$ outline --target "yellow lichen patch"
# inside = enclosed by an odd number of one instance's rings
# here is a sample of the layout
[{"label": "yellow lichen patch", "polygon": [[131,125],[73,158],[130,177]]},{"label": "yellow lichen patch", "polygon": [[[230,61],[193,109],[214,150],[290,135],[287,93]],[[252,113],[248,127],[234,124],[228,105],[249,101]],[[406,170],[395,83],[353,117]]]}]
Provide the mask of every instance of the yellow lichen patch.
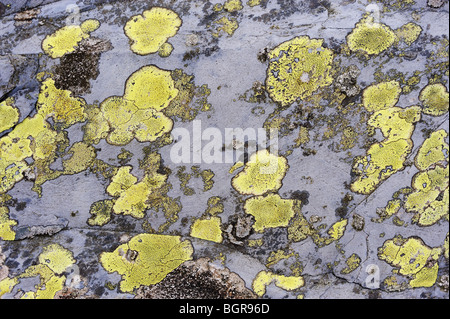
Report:
[{"label": "yellow lichen patch", "polygon": [[123,166],[119,168],[119,169],[109,185],[106,190],[108,194],[114,197],[118,196],[129,188],[136,183],[138,179],[133,175],[130,172],[132,168],[131,166]]},{"label": "yellow lichen patch", "polygon": [[85,101],[79,98],[72,97],[72,92],[67,90],[63,90],[55,88],[55,82],[53,79],[49,78],[42,83],[41,90],[38,99],[37,105],[38,113],[42,115],[45,119],[52,117],[56,122],[63,123],[68,126],[70,126],[78,122],[84,121],[87,115],[84,113]]},{"label": "yellow lichen patch", "polygon": [[417,173],[413,178],[412,186],[414,190],[406,199],[404,206],[407,211],[416,213],[412,220],[421,226],[429,226],[435,223],[442,218],[448,216],[449,212],[449,167],[444,168],[438,165],[437,166],[429,170]]},{"label": "yellow lichen patch", "polygon": [[329,235],[331,240],[335,241],[340,239],[344,234],[348,221],[347,219],[343,219],[342,221],[339,221],[332,225],[328,231],[328,235]]},{"label": "yellow lichen patch", "polygon": [[287,259],[291,257],[296,256],[296,253],[293,251],[289,253],[286,253],[286,252],[282,250],[278,250],[278,251],[271,252],[271,253],[267,259],[266,267],[270,267],[276,264],[282,260]]},{"label": "yellow lichen patch", "polygon": [[182,23],[182,21],[176,13],[168,9],[160,7],[155,7],[145,11],[140,15],[133,16],[126,24],[124,28],[126,36],[131,40],[131,50],[135,53],[141,55],[145,55],[157,52],[166,41],[171,37],[175,36]]},{"label": "yellow lichen patch", "polygon": [[262,232],[265,228],[284,227],[288,225],[290,220],[295,214],[293,207],[294,205],[294,200],[287,200],[283,199],[277,194],[270,194],[266,196],[259,196],[253,197],[247,200],[244,207],[245,213],[255,216],[255,223],[252,225],[256,232]]},{"label": "yellow lichen patch", "polygon": [[212,196],[214,197],[210,197],[207,202],[207,206],[208,206],[205,212],[205,214],[211,216],[215,216],[221,213],[223,213],[224,209],[223,199],[222,198],[217,196]]},{"label": "yellow lichen patch", "polygon": [[265,271],[260,271],[257,275],[253,281],[252,286],[253,291],[260,297],[264,295],[266,291],[266,287],[272,283],[274,283],[278,287],[288,291],[291,291],[303,287],[305,282],[302,276],[287,276],[275,274],[271,272]]},{"label": "yellow lichen patch", "polygon": [[105,200],[98,201],[92,204],[90,208],[90,213],[92,216],[88,219],[87,223],[92,226],[102,226],[108,223],[111,219],[112,210],[115,202],[116,201],[107,199]]},{"label": "yellow lichen patch", "polygon": [[449,234],[448,232],[443,246],[444,252],[444,256],[448,261],[449,257]]},{"label": "yellow lichen patch", "polygon": [[100,23],[98,20],[92,19],[91,19],[84,21],[80,26],[81,30],[86,33],[90,33],[95,31],[96,30],[100,27]]},{"label": "yellow lichen patch", "polygon": [[86,140],[96,142],[106,135],[107,142],[114,145],[127,145],[134,137],[140,142],[150,142],[155,141],[162,136],[172,130],[173,126],[173,121],[160,111],[169,105],[170,102],[177,96],[178,92],[171,77],[170,72],[162,70],[154,66],[146,66],[132,74],[126,83],[125,89],[125,93],[123,97],[114,96],[106,99],[100,104],[100,112],[90,111],[90,122],[84,127]]},{"label": "yellow lichen patch", "polygon": [[363,93],[363,104],[366,109],[370,112],[374,112],[390,108],[395,106],[399,99],[401,91],[400,83],[396,81],[391,81],[372,85],[366,88]]},{"label": "yellow lichen patch", "polygon": [[411,287],[429,287],[433,286],[437,278],[438,270],[439,267],[437,261],[442,252],[441,248],[430,248],[419,238],[412,237],[405,239],[399,237],[386,241],[378,250],[378,258],[399,269],[399,274],[410,277],[411,279],[409,283]]},{"label": "yellow lichen patch", "polygon": [[70,266],[77,261],[73,258],[73,253],[65,248],[58,244],[52,244],[45,247],[39,257],[39,262],[44,265],[48,266],[53,272],[57,274],[61,274]]},{"label": "yellow lichen patch", "polygon": [[403,41],[404,42],[409,46],[410,45],[417,40],[420,35],[422,31],[422,28],[418,25],[416,23],[410,22],[395,30],[395,33],[399,40]]},{"label": "yellow lichen patch", "polygon": [[16,232],[12,230],[12,226],[18,225],[16,221],[9,218],[9,211],[8,207],[2,206],[0,206],[0,239],[8,241],[11,241],[15,239]]},{"label": "yellow lichen patch", "polygon": [[201,219],[197,219],[193,224],[191,228],[190,236],[218,243],[221,243],[223,239],[222,237],[221,222],[221,217],[211,217],[209,218]]},{"label": "yellow lichen patch", "polygon": [[48,55],[53,58],[59,58],[65,55],[65,54],[74,52],[79,44],[83,39],[89,38],[91,32],[95,31],[101,24],[96,20],[86,20],[80,26],[74,25],[70,25],[63,27],[52,34],[47,36],[42,43],[42,48],[44,52]]},{"label": "yellow lichen patch", "polygon": [[419,99],[422,103],[424,113],[429,115],[436,116],[440,116],[448,112],[449,108],[449,94],[446,88],[443,84],[438,83],[436,84],[429,84],[422,90],[420,94]]},{"label": "yellow lichen patch", "polygon": [[94,147],[83,142],[75,142],[67,153],[71,155],[71,158],[63,160],[64,174],[70,174],[70,175],[79,173],[85,170],[90,167],[93,162],[96,156],[96,152]]},{"label": "yellow lichen patch", "polygon": [[248,2],[247,0],[247,5],[251,7],[253,7],[259,5],[261,2],[261,0],[249,0]]},{"label": "yellow lichen patch", "polygon": [[121,193],[117,199],[113,207],[114,214],[119,214],[130,215],[136,218],[143,218],[145,211],[149,206],[148,200],[153,191],[157,190],[163,186],[167,179],[167,175],[162,175],[157,173],[153,175],[147,175],[139,182],[132,185]]},{"label": "yellow lichen patch", "polygon": [[58,244],[51,244],[45,247],[39,257],[39,263],[29,267],[22,273],[13,278],[7,278],[1,281],[0,282],[0,296],[5,293],[11,292],[15,285],[19,284],[19,279],[36,277],[39,276],[40,280],[39,284],[35,285],[35,291],[25,291],[21,298],[22,299],[53,299],[58,291],[62,290],[66,281],[66,277],[61,274],[76,262],[71,252]]},{"label": "yellow lichen patch", "polygon": [[243,9],[242,3],[241,0],[228,0],[224,3],[223,7],[226,11],[231,12],[235,12]]},{"label": "yellow lichen patch", "polygon": [[229,173],[232,174],[237,170],[245,166],[244,162],[240,161],[237,162],[230,168]]},{"label": "yellow lichen patch", "polygon": [[442,129],[431,133],[430,137],[424,141],[418,152],[415,159],[415,163],[416,167],[422,171],[428,169],[431,165],[448,160],[449,149],[449,145],[445,142],[445,138],[449,135],[446,131]]},{"label": "yellow lichen patch", "polygon": [[375,112],[369,119],[367,123],[372,127],[380,129],[385,138],[384,143],[388,143],[402,139],[409,140],[415,128],[414,123],[418,122],[421,118],[421,113],[420,108],[416,106],[414,106],[404,109],[396,107]]},{"label": "yellow lichen patch", "polygon": [[175,85],[170,71],[163,70],[153,65],[143,67],[131,75],[126,82],[125,87],[125,93],[123,97],[125,100],[133,102],[136,107],[141,110],[151,108],[157,111],[160,111],[167,107],[170,103],[177,95],[179,91],[174,85]]},{"label": "yellow lichen patch", "polygon": [[221,26],[217,28],[217,31],[213,33],[213,36],[216,37],[216,38],[220,36],[220,32],[223,31],[229,35],[231,37],[239,26],[239,25],[236,19],[232,18],[229,18],[225,16],[213,22]]},{"label": "yellow lichen patch", "polygon": [[353,169],[357,176],[356,180],[352,183],[351,187],[352,191],[363,194],[370,194],[377,186],[381,182],[403,168],[407,155],[411,152],[413,144],[411,138],[411,136],[415,128],[414,123],[420,120],[420,109],[415,106],[405,109],[395,107],[376,112],[368,119],[368,124],[375,128],[380,128],[386,140],[373,144],[367,152],[367,156],[363,157],[356,157],[353,165]]},{"label": "yellow lichen patch", "polygon": [[1,280],[0,281],[0,299],[5,294],[10,293],[13,289],[19,282],[20,281],[16,278],[11,278],[7,277]]},{"label": "yellow lichen patch", "polygon": [[351,51],[361,51],[369,55],[377,55],[384,51],[394,44],[396,37],[395,33],[389,27],[384,24],[375,22],[371,15],[360,20],[352,31],[347,37],[347,44]]},{"label": "yellow lichen patch", "polygon": [[356,254],[352,254],[346,261],[347,267],[341,270],[341,274],[348,274],[352,272],[357,269],[360,265],[361,261],[361,258]]},{"label": "yellow lichen patch", "polygon": [[193,249],[191,244],[188,240],[182,241],[179,236],[174,236],[150,234],[139,234],[131,239],[128,243],[120,245],[117,249],[112,252],[105,252],[100,255],[100,262],[105,269],[110,273],[117,272],[121,275],[123,279],[120,283],[120,289],[124,292],[131,292],[136,288],[142,285],[146,286],[155,284],[161,281],[169,273],[175,269],[184,262],[192,259]]},{"label": "yellow lichen patch", "polygon": [[13,187],[15,183],[23,179],[23,173],[30,167],[25,160],[32,156],[35,161],[52,159],[55,155],[56,147],[57,149],[56,141],[58,134],[50,128],[50,126],[38,112],[34,117],[25,119],[19,124],[7,135],[0,139],[0,193],[4,193]]},{"label": "yellow lichen patch", "polygon": [[277,191],[282,185],[282,180],[287,172],[288,166],[287,161],[284,157],[275,155],[270,153],[266,150],[261,150],[251,156],[249,161],[246,164],[244,170],[235,176],[232,180],[232,185],[239,193],[247,195],[262,195],[270,191]]},{"label": "yellow lichen patch", "polygon": [[20,114],[19,113],[18,109],[14,107],[14,99],[10,98],[9,98],[4,101],[0,103],[0,133],[11,128],[12,127],[18,122]]},{"label": "yellow lichen patch", "polygon": [[281,44],[269,52],[270,63],[267,71],[266,84],[266,88],[271,98],[276,102],[281,103],[284,107],[289,105],[298,99],[304,99],[310,96],[318,89],[330,85],[333,81],[330,75],[333,53],[330,49],[324,48],[322,39],[311,39],[307,36],[301,36],[285,42]]}]

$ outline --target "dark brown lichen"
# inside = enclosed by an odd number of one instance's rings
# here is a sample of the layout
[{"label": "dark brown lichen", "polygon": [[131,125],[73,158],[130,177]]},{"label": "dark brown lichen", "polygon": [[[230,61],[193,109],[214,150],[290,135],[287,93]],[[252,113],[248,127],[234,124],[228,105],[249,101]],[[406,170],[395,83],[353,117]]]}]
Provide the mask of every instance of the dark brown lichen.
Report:
[{"label": "dark brown lichen", "polygon": [[256,297],[249,289],[245,287],[245,282],[236,274],[225,268],[220,268],[212,264],[208,258],[202,258],[195,261],[189,261],[185,262],[176,269],[170,273],[160,282],[151,286],[142,286],[137,290],[136,299],[252,299]]},{"label": "dark brown lichen", "polygon": [[76,51],[72,53],[64,55],[60,60],[60,64],[55,69],[55,86],[59,89],[70,90],[76,95],[80,95],[86,93],[90,93],[91,86],[90,81],[96,79],[99,74],[98,66],[101,53],[112,49],[111,42],[102,40],[95,38],[90,38],[82,41]]}]

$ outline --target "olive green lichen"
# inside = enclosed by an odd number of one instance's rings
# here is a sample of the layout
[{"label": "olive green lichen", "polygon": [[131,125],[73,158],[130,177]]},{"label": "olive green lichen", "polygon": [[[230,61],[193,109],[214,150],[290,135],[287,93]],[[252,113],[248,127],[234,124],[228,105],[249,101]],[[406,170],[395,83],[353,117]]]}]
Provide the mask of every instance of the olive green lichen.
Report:
[{"label": "olive green lichen", "polygon": [[191,227],[190,236],[201,239],[218,243],[221,243],[223,239],[222,235],[221,224],[221,217],[208,217],[206,218],[202,218],[195,220]]},{"label": "olive green lichen", "polygon": [[174,87],[178,90],[178,94],[176,96],[164,110],[165,115],[176,120],[179,119],[183,122],[193,121],[200,112],[205,112],[210,110],[212,106],[208,102],[208,98],[211,93],[211,91],[206,84],[199,86],[195,84],[193,75],[189,75],[185,73],[180,69],[176,69],[170,73],[174,82]]},{"label": "olive green lichen", "polygon": [[421,26],[420,26],[413,22],[410,22],[395,30],[395,33],[399,40],[403,41],[405,43],[409,46],[417,40],[423,30],[422,30]]},{"label": "olive green lichen", "polygon": [[179,236],[174,236],[151,234],[139,234],[126,243],[119,246],[112,252],[103,252],[100,256],[100,262],[105,269],[110,273],[117,272],[123,276],[119,286],[121,291],[126,292],[130,292],[142,285],[146,286],[156,284],[165,278],[168,273],[175,269],[184,262],[192,259],[193,249],[191,243],[187,240],[182,241]]},{"label": "olive green lichen", "polygon": [[448,135],[446,131],[442,129],[431,133],[430,137],[426,139],[420,148],[415,158],[415,165],[419,170],[423,171],[429,168],[431,165],[441,163],[439,164],[444,164],[448,159],[449,149],[449,145],[445,141]]},{"label": "olive green lichen", "polygon": [[350,34],[347,35],[347,44],[351,51],[361,51],[369,55],[377,55],[386,50],[394,44],[396,39],[396,36],[392,29],[386,25],[381,23],[375,22],[373,16],[367,16],[360,20]]},{"label": "olive green lichen", "polygon": [[423,111],[426,114],[434,116],[440,116],[448,112],[449,108],[449,94],[445,86],[440,83],[427,85],[420,93],[419,99],[422,103]]},{"label": "olive green lichen", "polygon": [[330,73],[334,56],[332,50],[323,47],[323,39],[311,39],[307,36],[301,36],[285,42],[270,51],[268,55],[270,62],[267,72],[266,81],[266,88],[271,98],[283,106],[288,106],[298,99],[304,99],[310,96],[321,87],[329,86],[333,81]]},{"label": "olive green lichen", "polygon": [[167,51],[167,47],[161,49],[169,38],[175,36],[182,23],[182,21],[176,13],[172,10],[160,7],[155,7],[145,11],[140,15],[133,16],[126,24],[124,28],[126,36],[131,40],[131,50],[135,53],[141,55],[145,55],[157,52],[160,50]]}]

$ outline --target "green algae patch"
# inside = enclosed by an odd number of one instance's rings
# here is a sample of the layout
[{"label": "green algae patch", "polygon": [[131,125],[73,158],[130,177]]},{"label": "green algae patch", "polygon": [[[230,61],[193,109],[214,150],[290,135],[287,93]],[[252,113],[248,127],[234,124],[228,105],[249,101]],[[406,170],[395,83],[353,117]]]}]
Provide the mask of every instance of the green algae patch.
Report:
[{"label": "green algae patch", "polygon": [[282,185],[282,180],[287,172],[288,166],[287,160],[284,157],[275,155],[270,153],[266,150],[262,150],[252,155],[242,171],[232,179],[232,185],[239,193],[247,195],[262,195],[270,191],[277,191]]},{"label": "green algae patch", "polygon": [[243,9],[243,6],[241,0],[228,0],[224,3],[223,7],[226,11],[230,12],[234,12],[239,11]]},{"label": "green algae patch", "polygon": [[430,84],[425,87],[421,92],[419,98],[422,104],[423,112],[428,115],[436,116],[440,116],[448,112],[449,108],[449,94],[445,86],[439,83],[435,84]]},{"label": "green algae patch", "polygon": [[258,196],[248,199],[245,203],[244,209],[246,213],[255,216],[255,221],[253,228],[258,232],[263,232],[266,228],[285,227],[289,224],[290,219],[294,216],[294,200],[287,199],[283,199],[277,194],[270,194],[266,196]]},{"label": "green algae patch", "polygon": [[421,287],[430,287],[434,285],[437,278],[439,266],[437,261],[442,253],[441,247],[436,248],[432,248],[426,245],[420,238],[412,237],[405,239],[400,236],[387,241],[378,250],[378,256],[380,260],[383,260],[389,264],[399,269],[399,273],[410,278],[409,285],[414,288]]},{"label": "green algae patch", "polygon": [[397,104],[402,90],[401,91],[400,83],[396,81],[391,81],[372,85],[366,88],[363,93],[363,104],[367,111],[374,112],[393,107]]},{"label": "green algae patch", "polygon": [[63,27],[52,34],[47,36],[42,43],[42,47],[43,51],[53,59],[60,58],[66,54],[74,52],[78,46],[81,41],[90,37],[90,33],[98,29],[100,25],[99,21],[91,19],[83,22],[80,26],[76,25],[70,25]]},{"label": "green algae patch", "polygon": [[179,236],[174,236],[150,234],[139,234],[131,239],[128,243],[120,245],[117,249],[112,252],[103,252],[100,256],[100,263],[109,273],[118,272],[122,277],[120,284],[120,290],[124,292],[130,292],[142,285],[146,286],[155,284],[166,278],[164,277],[179,266],[184,262],[192,259],[193,248],[189,240],[182,241]]},{"label": "green algae patch", "polygon": [[371,15],[360,20],[350,34],[347,35],[347,44],[351,51],[361,51],[369,55],[377,55],[386,50],[394,44],[397,38],[394,32],[391,28],[384,24],[375,22]]},{"label": "green algae patch", "polygon": [[304,99],[310,96],[321,87],[329,86],[333,81],[330,73],[334,56],[332,50],[323,47],[323,39],[311,39],[307,36],[300,36],[292,39],[281,44],[269,52],[268,56],[270,63],[267,71],[266,84],[266,88],[272,100],[279,103],[283,106],[288,106],[298,99]]},{"label": "green algae patch", "polygon": [[190,236],[197,238],[206,240],[218,243],[221,243],[223,239],[222,235],[221,224],[221,217],[211,217],[207,218],[198,219],[194,222],[191,228]]},{"label": "green algae patch", "polygon": [[131,50],[135,53],[141,55],[145,55],[157,52],[159,51],[169,38],[175,36],[182,23],[182,21],[176,13],[172,10],[160,7],[155,7],[145,11],[140,15],[133,16],[126,24],[124,28],[125,33],[131,42]]},{"label": "green algae patch", "polygon": [[252,282],[252,288],[255,293],[261,298],[266,292],[266,287],[273,283],[278,287],[288,291],[292,291],[299,288],[303,287],[305,283],[302,276],[288,276],[280,275],[267,271],[260,271]]},{"label": "green algae patch", "polygon": [[0,103],[0,132],[2,132],[11,128],[18,122],[19,118],[20,115],[18,110],[14,105],[14,99],[10,98],[9,98],[4,101]]}]

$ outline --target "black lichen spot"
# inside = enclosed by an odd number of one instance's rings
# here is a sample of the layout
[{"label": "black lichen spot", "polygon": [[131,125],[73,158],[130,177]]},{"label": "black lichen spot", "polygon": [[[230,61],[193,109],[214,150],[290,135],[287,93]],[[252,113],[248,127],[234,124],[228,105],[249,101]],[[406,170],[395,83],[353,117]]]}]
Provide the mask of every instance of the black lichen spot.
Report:
[{"label": "black lichen spot", "polygon": [[298,191],[295,191],[291,194],[290,199],[293,199],[301,201],[301,205],[302,207],[309,204],[309,196],[310,196],[309,192],[305,191],[301,191],[297,190]]},{"label": "black lichen spot", "polygon": [[353,199],[353,197],[352,195],[347,193],[341,200],[341,206],[339,207],[335,210],[336,216],[343,218],[347,215],[349,210],[348,207],[350,203]]},{"label": "black lichen spot", "polygon": [[70,90],[76,95],[80,95],[86,93],[90,93],[90,81],[96,79],[99,74],[98,66],[101,53],[112,48],[110,42],[105,41],[94,38],[90,38],[82,41],[80,45],[74,53],[64,55],[60,60],[60,64],[55,68],[55,86],[59,89]]},{"label": "black lichen spot", "polygon": [[2,3],[0,1],[0,17],[3,16],[3,15],[6,11],[6,6]]}]

